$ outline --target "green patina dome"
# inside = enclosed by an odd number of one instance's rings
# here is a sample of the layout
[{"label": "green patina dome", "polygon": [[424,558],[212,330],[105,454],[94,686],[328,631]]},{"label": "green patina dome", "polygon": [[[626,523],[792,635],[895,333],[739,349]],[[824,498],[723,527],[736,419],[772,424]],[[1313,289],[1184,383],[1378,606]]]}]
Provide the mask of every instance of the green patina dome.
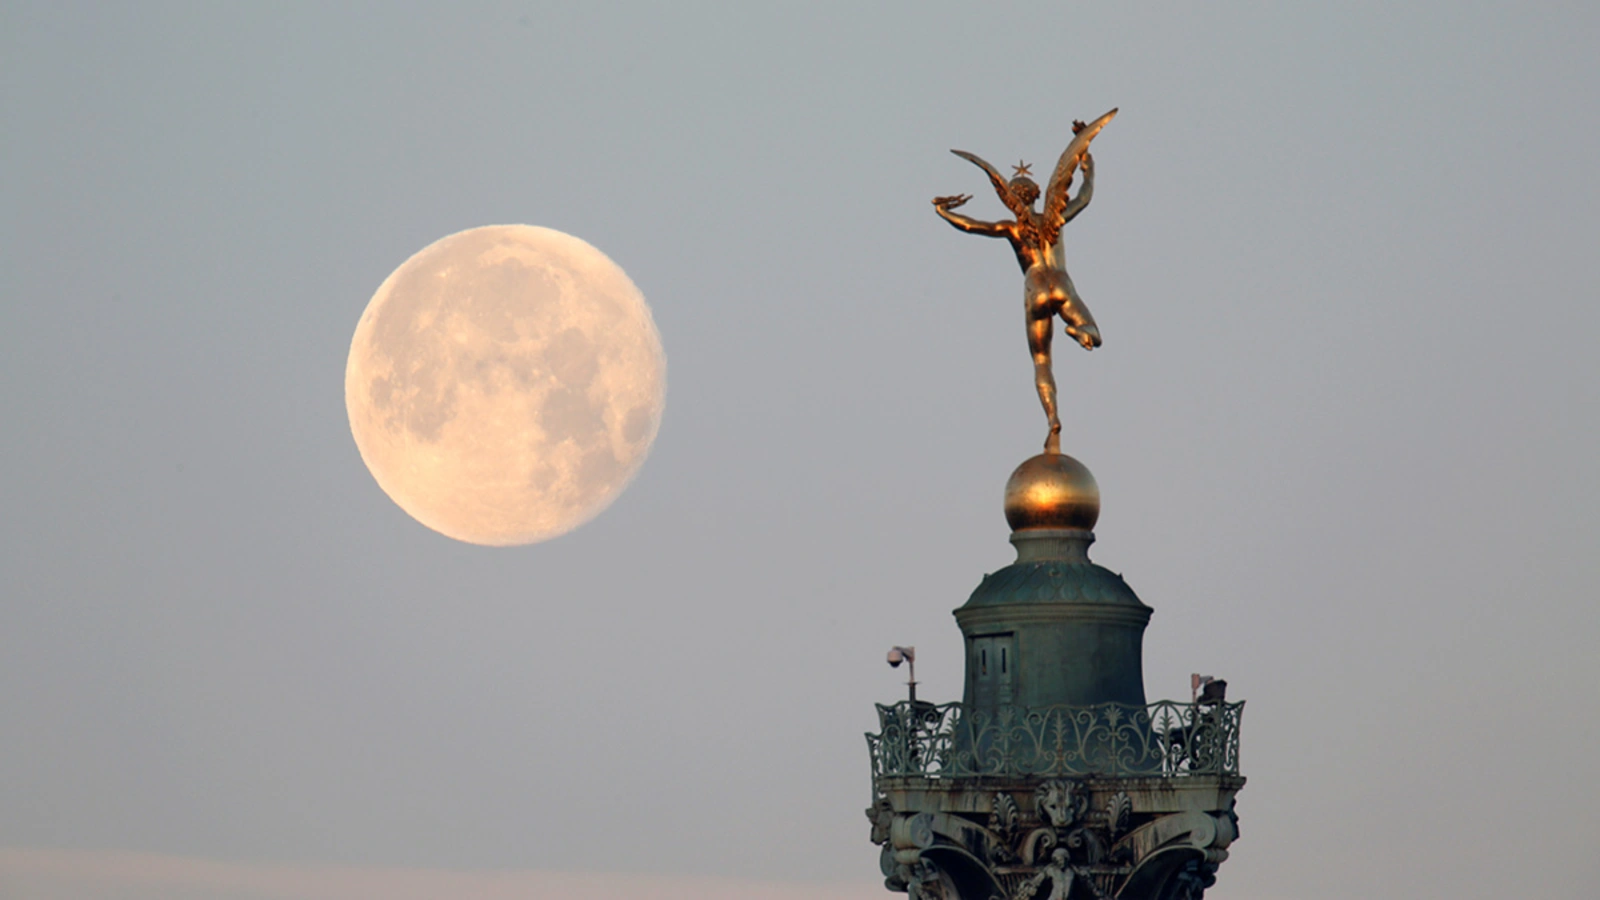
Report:
[{"label": "green patina dome", "polygon": [[1075,603],[1087,604],[1143,605],[1133,590],[1120,575],[1091,562],[1076,562],[1057,560],[1014,563],[984,577],[967,602],[968,607],[1008,604]]}]

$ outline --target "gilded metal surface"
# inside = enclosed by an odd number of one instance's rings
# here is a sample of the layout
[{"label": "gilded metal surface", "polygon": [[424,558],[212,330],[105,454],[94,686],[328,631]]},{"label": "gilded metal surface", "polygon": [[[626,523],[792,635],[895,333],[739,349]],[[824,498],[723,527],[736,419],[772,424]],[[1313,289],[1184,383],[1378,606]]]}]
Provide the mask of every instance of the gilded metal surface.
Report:
[{"label": "gilded metal surface", "polygon": [[1058,453],[1046,453],[1029,458],[1015,470],[1006,484],[1004,507],[1006,518],[1014,531],[1029,529],[1055,529],[1091,531],[1096,523],[1100,507],[1100,495],[1098,485],[1089,469],[1073,457]]},{"label": "gilded metal surface", "polygon": [[867,735],[875,786],[884,777],[915,776],[934,779],[1005,776],[1041,778],[1075,776],[1178,778],[1199,775],[1237,775],[1239,770],[1239,735],[1243,702],[1213,705],[1160,701],[1144,706],[1107,703],[1088,707],[1004,708],[989,711],[969,709],[962,704],[901,703],[877,706],[882,732]]},{"label": "gilded metal surface", "polygon": [[[934,198],[935,212],[958,229],[969,233],[1008,239],[1024,274],[1024,299],[1028,341],[1035,368],[1036,388],[1050,427],[1044,451],[1058,453],[1060,425],[1051,357],[1054,318],[1059,315],[1066,325],[1066,333],[1088,350],[1102,344],[1098,328],[1065,270],[1060,244],[1060,228],[1086,208],[1093,195],[1094,163],[1087,150],[1090,142],[1118,111],[1114,109],[1088,124],[1074,122],[1075,136],[1060,157],[1045,191],[1042,210],[1033,209],[1041,191],[1024,164],[1016,167],[1018,173],[1007,182],[994,167],[974,154],[957,150],[950,151],[984,170],[1002,203],[1014,214],[1011,220],[987,222],[953,212],[972,198],[965,194]],[[1083,178],[1077,196],[1068,197],[1072,179],[1081,167]]]}]

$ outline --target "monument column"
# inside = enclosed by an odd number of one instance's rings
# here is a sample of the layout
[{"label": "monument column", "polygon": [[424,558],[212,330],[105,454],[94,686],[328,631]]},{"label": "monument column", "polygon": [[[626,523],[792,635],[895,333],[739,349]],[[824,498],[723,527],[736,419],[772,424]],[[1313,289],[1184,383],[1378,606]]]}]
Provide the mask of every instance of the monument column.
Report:
[{"label": "monument column", "polygon": [[[1190,702],[1147,700],[1142,677],[1142,637],[1152,612],[1121,577],[1089,560],[1100,505],[1099,486],[1085,465],[1059,451],[1060,422],[1050,352],[1055,317],[1086,350],[1101,345],[1098,329],[1061,265],[1060,228],[1087,205],[1094,180],[1088,145],[1116,110],[1088,124],[1078,123],[1036,211],[1041,192],[1022,165],[1009,183],[973,154],[957,153],[984,169],[1014,219],[988,223],[951,212],[971,198],[960,195],[934,199],[937,214],[962,231],[1009,240],[1024,271],[1024,297],[1036,388],[1049,425],[1044,453],[1022,462],[1006,484],[1004,506],[1017,559],[984,579],[954,614],[964,637],[966,677],[962,702],[938,704],[913,699],[877,707],[880,730],[867,736],[872,763],[872,804],[867,811],[887,888],[920,900],[1199,900],[1239,834],[1233,800],[1246,781],[1239,771],[1239,732],[1243,702],[1226,702],[1220,681]],[[1074,171],[1085,175],[1077,197],[1068,198]]]}]

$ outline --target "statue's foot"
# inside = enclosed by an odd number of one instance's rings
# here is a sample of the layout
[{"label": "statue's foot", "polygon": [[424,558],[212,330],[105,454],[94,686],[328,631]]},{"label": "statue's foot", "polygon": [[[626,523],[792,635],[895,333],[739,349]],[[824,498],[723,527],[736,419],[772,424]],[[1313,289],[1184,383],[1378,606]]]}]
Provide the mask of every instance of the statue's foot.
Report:
[{"label": "statue's foot", "polygon": [[1060,435],[1061,425],[1059,421],[1051,422],[1050,432],[1046,440],[1043,451],[1047,454],[1060,454]]},{"label": "statue's foot", "polygon": [[1069,326],[1065,329],[1067,334],[1087,350],[1092,350],[1102,344],[1102,340],[1096,326],[1091,324],[1080,326]]}]

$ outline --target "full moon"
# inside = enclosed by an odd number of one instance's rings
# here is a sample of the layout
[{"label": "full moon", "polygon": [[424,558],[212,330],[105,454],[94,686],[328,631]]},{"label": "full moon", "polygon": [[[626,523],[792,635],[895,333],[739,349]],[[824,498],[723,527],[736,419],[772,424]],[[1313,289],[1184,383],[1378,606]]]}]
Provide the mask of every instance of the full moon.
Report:
[{"label": "full moon", "polygon": [[587,242],[555,230],[524,225],[478,227],[442,238],[413,255],[383,282],[360,317],[348,356],[344,399],[359,454],[382,490],[417,521],[449,537],[476,544],[502,546],[534,543],[569,532],[607,508],[637,473],[657,433],[665,395],[665,356],[646,300],[619,266]]}]

